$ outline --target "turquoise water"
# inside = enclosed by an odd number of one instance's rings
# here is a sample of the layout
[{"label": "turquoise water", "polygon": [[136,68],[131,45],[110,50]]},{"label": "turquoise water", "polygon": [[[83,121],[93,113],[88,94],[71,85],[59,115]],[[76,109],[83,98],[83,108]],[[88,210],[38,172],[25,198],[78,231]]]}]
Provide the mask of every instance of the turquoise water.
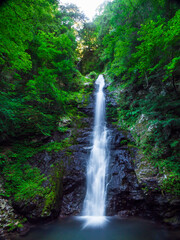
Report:
[{"label": "turquoise water", "polygon": [[72,218],[66,218],[68,219],[59,220],[50,224],[38,226],[30,231],[27,236],[16,238],[16,240],[77,240],[177,240],[178,238],[174,236],[165,229],[157,225],[158,224],[153,224],[149,222],[137,219],[132,220],[128,220],[113,218],[107,218],[106,222],[103,226],[91,227],[84,228],[84,222],[82,219]]}]

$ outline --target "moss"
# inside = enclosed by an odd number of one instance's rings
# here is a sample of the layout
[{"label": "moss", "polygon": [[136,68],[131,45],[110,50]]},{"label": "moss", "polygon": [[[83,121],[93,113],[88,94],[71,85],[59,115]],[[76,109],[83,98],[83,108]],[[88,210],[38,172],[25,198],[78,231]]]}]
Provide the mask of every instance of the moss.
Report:
[{"label": "moss", "polygon": [[56,206],[57,202],[61,201],[60,200],[60,196],[62,193],[62,182],[63,172],[63,168],[62,164],[59,163],[55,165],[52,171],[52,174],[49,181],[50,181],[50,185],[48,193],[45,196],[45,204],[42,212],[42,216],[48,216],[51,214],[51,210]]},{"label": "moss", "polygon": [[155,169],[151,163],[144,160],[137,164],[138,166],[137,170],[136,168],[136,173],[138,177],[140,180],[144,178],[147,179],[145,178],[150,178],[156,176],[157,174],[157,169]]},{"label": "moss", "polygon": [[7,231],[10,232],[16,229],[18,227],[13,223],[9,223],[7,226]]},{"label": "moss", "polygon": [[28,201],[30,198],[32,202],[33,201],[34,201],[36,195],[43,196],[46,190],[43,188],[42,184],[46,179],[46,177],[42,174],[41,174],[39,169],[37,168],[33,168],[28,164],[21,164],[21,162],[13,162],[11,159],[4,167],[2,171],[2,173],[4,181],[4,187],[6,194],[6,196],[13,196],[16,202],[21,200]]},{"label": "moss", "polygon": [[179,219],[176,215],[175,217],[167,218],[164,219],[164,222],[172,225],[172,224],[176,225],[177,224],[178,226],[179,222]]},{"label": "moss", "polygon": [[68,138],[66,138],[60,142],[54,141],[56,142],[51,142],[47,144],[42,146],[41,148],[41,152],[43,150],[45,150],[49,152],[53,151],[57,152],[63,150],[71,145],[69,142],[71,140]]},{"label": "moss", "polygon": [[145,186],[141,188],[145,194],[149,192],[149,190],[150,190],[148,186]]},{"label": "moss", "polygon": [[23,228],[25,226],[23,225],[26,221],[27,223],[27,219],[25,218],[11,219],[9,216],[8,221],[10,222],[6,224],[5,229],[9,232],[11,232],[19,228]]}]

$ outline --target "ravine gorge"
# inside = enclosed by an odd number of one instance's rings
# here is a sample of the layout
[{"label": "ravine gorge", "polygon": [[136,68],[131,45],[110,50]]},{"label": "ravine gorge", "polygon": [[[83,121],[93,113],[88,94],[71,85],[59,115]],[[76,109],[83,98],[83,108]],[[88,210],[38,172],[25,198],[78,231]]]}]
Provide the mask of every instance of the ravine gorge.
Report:
[{"label": "ravine gorge", "polygon": [[119,0],[105,1],[99,8],[91,23],[75,4],[64,4],[57,0],[7,0],[0,3],[0,239],[7,240],[33,239],[52,240],[112,240],[178,240],[180,223],[180,141],[180,33],[180,5],[178,0]]}]

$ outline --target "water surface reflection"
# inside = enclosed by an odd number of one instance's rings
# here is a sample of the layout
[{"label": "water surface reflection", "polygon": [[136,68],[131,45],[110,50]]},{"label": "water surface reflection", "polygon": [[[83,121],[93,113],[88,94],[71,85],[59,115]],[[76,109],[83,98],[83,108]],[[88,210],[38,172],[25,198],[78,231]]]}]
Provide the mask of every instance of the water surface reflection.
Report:
[{"label": "water surface reflection", "polygon": [[84,222],[82,218],[69,218],[57,221],[53,223],[39,226],[31,230],[27,236],[19,237],[15,240],[37,240],[35,239],[42,240],[177,240],[178,238],[174,236],[164,228],[161,227],[149,222],[137,219],[129,220],[115,218],[107,218],[107,221],[105,225],[99,226],[84,227]]}]

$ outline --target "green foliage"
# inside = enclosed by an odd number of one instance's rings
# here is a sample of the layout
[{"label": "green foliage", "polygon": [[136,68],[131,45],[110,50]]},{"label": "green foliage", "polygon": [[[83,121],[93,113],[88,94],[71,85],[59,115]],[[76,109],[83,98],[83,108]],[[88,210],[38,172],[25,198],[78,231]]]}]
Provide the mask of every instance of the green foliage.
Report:
[{"label": "green foliage", "polygon": [[1,155],[1,171],[4,182],[4,187],[6,192],[6,196],[13,196],[16,201],[22,200],[26,201],[28,200],[35,201],[35,196],[43,196],[46,190],[41,184],[46,180],[46,177],[39,172],[41,171],[37,168],[32,168],[27,162],[27,160],[39,151],[35,146],[31,146],[24,144],[19,143],[14,145],[12,151],[8,151]]},{"label": "green foliage", "polygon": [[178,174],[171,174],[167,176],[165,177],[167,178],[163,179],[162,184],[162,189],[167,192],[172,194],[179,195],[180,195],[180,179]]},{"label": "green foliage", "polygon": [[80,70],[82,74],[86,75],[93,71],[100,72],[102,69],[101,63],[100,59],[98,55],[98,48],[97,37],[96,24],[95,26],[94,22],[84,22],[83,26],[79,31],[78,53],[81,59],[78,65]]},{"label": "green foliage", "polygon": [[95,80],[97,79],[98,75],[97,73],[93,71],[94,72],[90,72],[87,76],[88,76],[88,78]]},{"label": "green foliage", "polygon": [[[0,155],[0,168],[4,182],[4,188],[7,193],[0,193],[1,195],[6,196],[12,196],[17,201],[31,201],[33,202],[37,200],[37,196],[38,197],[50,196],[49,195],[51,191],[48,187],[44,187],[43,184],[47,179],[42,173],[41,175],[40,169],[31,166],[27,161],[36,154],[45,150],[49,152],[54,151],[56,152],[64,150],[70,146],[70,138],[66,138],[60,142],[51,142],[43,145],[39,141],[38,143],[34,142],[21,142],[14,144],[11,151],[8,151]],[[71,154],[70,152],[66,151],[66,155]]]},{"label": "green foliage", "polygon": [[14,1],[8,0],[2,6],[0,17],[1,30],[0,57],[0,71],[1,81],[0,85],[1,89],[0,96],[0,126],[1,142],[9,138],[43,134],[49,136],[52,132],[58,128],[58,119],[73,108],[77,103],[77,97],[79,89],[83,86],[84,79],[81,78],[75,67],[77,42],[76,41],[75,32],[72,27],[75,21],[80,21],[83,17],[76,6],[65,6],[59,5],[57,1],[34,0],[30,1],[25,0],[22,4],[19,0]]},{"label": "green foliage", "polygon": [[[1,67],[3,64],[5,69],[13,69],[27,71],[32,67],[31,59],[30,55],[26,51],[28,47],[27,42],[32,40],[33,36],[32,30],[30,25],[31,25],[32,20],[30,20],[32,17],[32,13],[28,7],[27,2],[25,3],[17,0],[15,1],[9,1],[2,5],[0,15],[1,36],[0,34],[1,41],[0,46],[1,52],[0,57],[0,61]],[[21,23],[24,22],[24,24]]]},{"label": "green foliage", "polygon": [[35,196],[43,196],[44,192],[46,191],[42,185],[42,184],[46,178],[41,174],[39,169],[35,168],[33,168],[28,164],[23,164],[24,160],[25,159],[21,160],[21,156],[20,155],[18,159],[18,154],[12,153],[10,154],[11,158],[11,160],[8,156],[8,162],[7,160],[2,169],[2,174],[4,181],[4,187],[6,191],[6,195],[9,196],[13,196],[16,201],[22,200],[26,200],[25,201],[30,199],[34,202]]},{"label": "green foliage", "polygon": [[24,201],[28,200],[35,201],[35,197],[39,196],[43,197],[46,191],[46,190],[42,185],[42,183],[47,179],[42,175],[40,174],[40,170],[36,168],[31,169],[33,168],[29,165],[25,165],[23,166],[20,164],[15,163],[17,164],[12,164],[6,165],[6,166],[3,170],[3,175],[6,180],[4,187],[5,187],[6,191],[7,194],[11,196],[13,195],[16,202],[17,201],[24,200]]},{"label": "green foliage", "polygon": [[49,152],[53,151],[57,152],[63,150],[71,145],[69,141],[69,138],[67,138],[65,139],[60,142],[52,142],[45,145],[40,149],[44,149]]},{"label": "green foliage", "polygon": [[167,177],[163,182],[161,187],[167,192],[173,184],[172,191],[175,194],[179,194],[179,137],[178,133],[180,120],[179,115],[180,104],[179,97],[179,50],[180,30],[179,25],[180,15],[179,4],[175,1],[168,1],[164,0],[160,1],[120,0],[116,0],[105,4],[100,14],[96,17],[95,21],[97,32],[98,53],[103,64],[107,79],[111,84],[108,88],[110,92],[114,95],[117,101],[117,114],[114,114],[112,107],[107,112],[109,118],[122,129],[130,130],[138,146],[149,160],[153,162],[160,170],[163,174],[167,171]]},{"label": "green foliage", "polygon": [[17,228],[22,228],[23,226],[23,224],[21,223],[16,224],[13,222],[9,223],[7,226],[8,232],[11,232]]},{"label": "green foliage", "polygon": [[[139,77],[147,77],[147,75],[151,74],[156,71],[160,69],[165,69],[164,76],[161,76],[161,80],[166,80],[171,77],[174,73],[178,65],[179,61],[179,51],[175,51],[178,43],[179,42],[180,30],[178,23],[180,19],[180,11],[177,11],[174,17],[166,23],[165,18],[158,17],[157,21],[150,20],[146,23],[142,25],[140,30],[137,34],[141,36],[137,39],[142,43],[136,47],[137,51],[132,55],[134,59],[133,60],[137,64],[130,70],[138,69],[139,73],[140,73]],[[169,56],[173,56],[170,59]]]}]

